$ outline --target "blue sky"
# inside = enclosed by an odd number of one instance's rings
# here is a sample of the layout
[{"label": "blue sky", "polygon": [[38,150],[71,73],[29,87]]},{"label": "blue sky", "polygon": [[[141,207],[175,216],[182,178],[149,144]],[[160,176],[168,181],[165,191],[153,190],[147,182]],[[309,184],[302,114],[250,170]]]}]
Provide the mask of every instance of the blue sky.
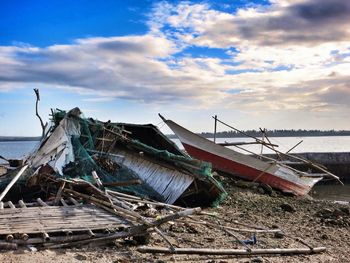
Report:
[{"label": "blue sky", "polygon": [[86,116],[107,120],[159,124],[158,112],[195,131],[212,131],[211,116],[216,114],[225,121],[243,129],[263,127],[271,129],[350,129],[347,113],[350,105],[350,5],[348,1],[337,0],[209,1],[96,1],[90,0],[62,1],[0,1],[0,130],[0,135],[32,136],[40,134],[40,125],[35,116],[35,99],[33,88],[39,88],[41,93],[40,112],[45,121],[49,118],[50,108],[70,109],[76,106],[80,107]]}]

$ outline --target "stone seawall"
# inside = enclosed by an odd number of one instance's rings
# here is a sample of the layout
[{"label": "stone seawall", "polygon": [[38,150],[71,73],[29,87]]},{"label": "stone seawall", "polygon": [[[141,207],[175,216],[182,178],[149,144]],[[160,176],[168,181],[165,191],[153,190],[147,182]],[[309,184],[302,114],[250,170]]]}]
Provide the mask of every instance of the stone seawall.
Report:
[{"label": "stone seawall", "polygon": [[[318,153],[311,152],[309,153],[299,153],[295,155],[297,155],[314,162],[324,165],[330,172],[340,177],[343,182],[350,183],[350,152],[334,152]],[[297,163],[298,164],[289,165],[295,168],[305,171],[307,170],[309,166],[305,164]],[[275,154],[265,154],[270,157],[277,158]],[[289,158],[288,161],[296,161],[291,158]],[[319,172],[321,171],[312,170],[315,172]]]}]

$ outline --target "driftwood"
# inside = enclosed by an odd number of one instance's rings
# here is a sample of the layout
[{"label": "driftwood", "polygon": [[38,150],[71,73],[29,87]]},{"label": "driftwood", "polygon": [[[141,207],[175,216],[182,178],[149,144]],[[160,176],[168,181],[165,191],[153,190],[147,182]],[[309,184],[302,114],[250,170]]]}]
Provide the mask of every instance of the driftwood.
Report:
[{"label": "driftwood", "polygon": [[270,233],[283,232],[279,229],[248,229],[234,228],[229,226],[216,224],[205,221],[199,221],[191,220],[192,218],[190,219],[186,219],[186,221],[183,220],[183,222],[195,224],[204,225],[216,228],[221,229],[238,232],[258,233]]},{"label": "driftwood", "polygon": [[307,248],[291,248],[285,249],[281,248],[263,249],[252,249],[248,251],[244,249],[221,249],[199,248],[178,248],[170,249],[162,247],[150,247],[144,246],[137,249],[140,253],[152,253],[175,254],[187,254],[210,255],[254,255],[277,254],[285,255],[292,254],[309,254],[325,252],[327,248],[323,247],[319,247],[311,249]]},{"label": "driftwood", "polygon": [[[11,242],[18,244],[19,245],[28,245],[41,244],[45,243],[44,246],[49,246],[55,244],[53,243],[71,242],[83,240],[88,239],[92,237],[89,233],[85,234],[79,234],[68,236],[51,236],[49,242],[47,242],[41,237],[35,237],[27,239],[27,240],[15,239]],[[105,234],[99,233],[95,233],[95,237],[102,237],[107,235]]]}]

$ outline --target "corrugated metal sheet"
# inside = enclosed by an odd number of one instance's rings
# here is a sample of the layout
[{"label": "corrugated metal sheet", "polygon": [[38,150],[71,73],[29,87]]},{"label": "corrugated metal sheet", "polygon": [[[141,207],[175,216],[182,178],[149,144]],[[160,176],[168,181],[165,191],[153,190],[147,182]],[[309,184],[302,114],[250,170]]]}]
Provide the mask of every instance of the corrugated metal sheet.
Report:
[{"label": "corrugated metal sheet", "polygon": [[116,153],[125,156],[123,163],[125,165],[139,176],[143,181],[154,189],[158,193],[163,197],[166,202],[170,204],[174,203],[191,184],[194,180],[193,176],[188,175],[177,170],[154,163],[144,158],[137,154],[132,154],[125,151],[119,151]]}]

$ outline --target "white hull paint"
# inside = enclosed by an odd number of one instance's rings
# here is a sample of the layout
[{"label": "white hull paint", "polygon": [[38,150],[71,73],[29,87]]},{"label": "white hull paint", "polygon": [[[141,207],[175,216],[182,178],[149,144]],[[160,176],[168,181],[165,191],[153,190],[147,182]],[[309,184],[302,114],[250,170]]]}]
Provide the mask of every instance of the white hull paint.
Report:
[{"label": "white hull paint", "polygon": [[313,186],[324,177],[317,177],[305,176],[305,173],[299,173],[285,166],[274,163],[268,163],[256,158],[237,152],[233,150],[217,144],[200,136],[195,134],[170,120],[165,120],[166,123],[177,136],[188,153],[195,158],[210,162],[212,163],[214,168],[221,171],[250,180],[267,184],[282,191],[292,193],[296,195],[304,195],[308,193]]}]

